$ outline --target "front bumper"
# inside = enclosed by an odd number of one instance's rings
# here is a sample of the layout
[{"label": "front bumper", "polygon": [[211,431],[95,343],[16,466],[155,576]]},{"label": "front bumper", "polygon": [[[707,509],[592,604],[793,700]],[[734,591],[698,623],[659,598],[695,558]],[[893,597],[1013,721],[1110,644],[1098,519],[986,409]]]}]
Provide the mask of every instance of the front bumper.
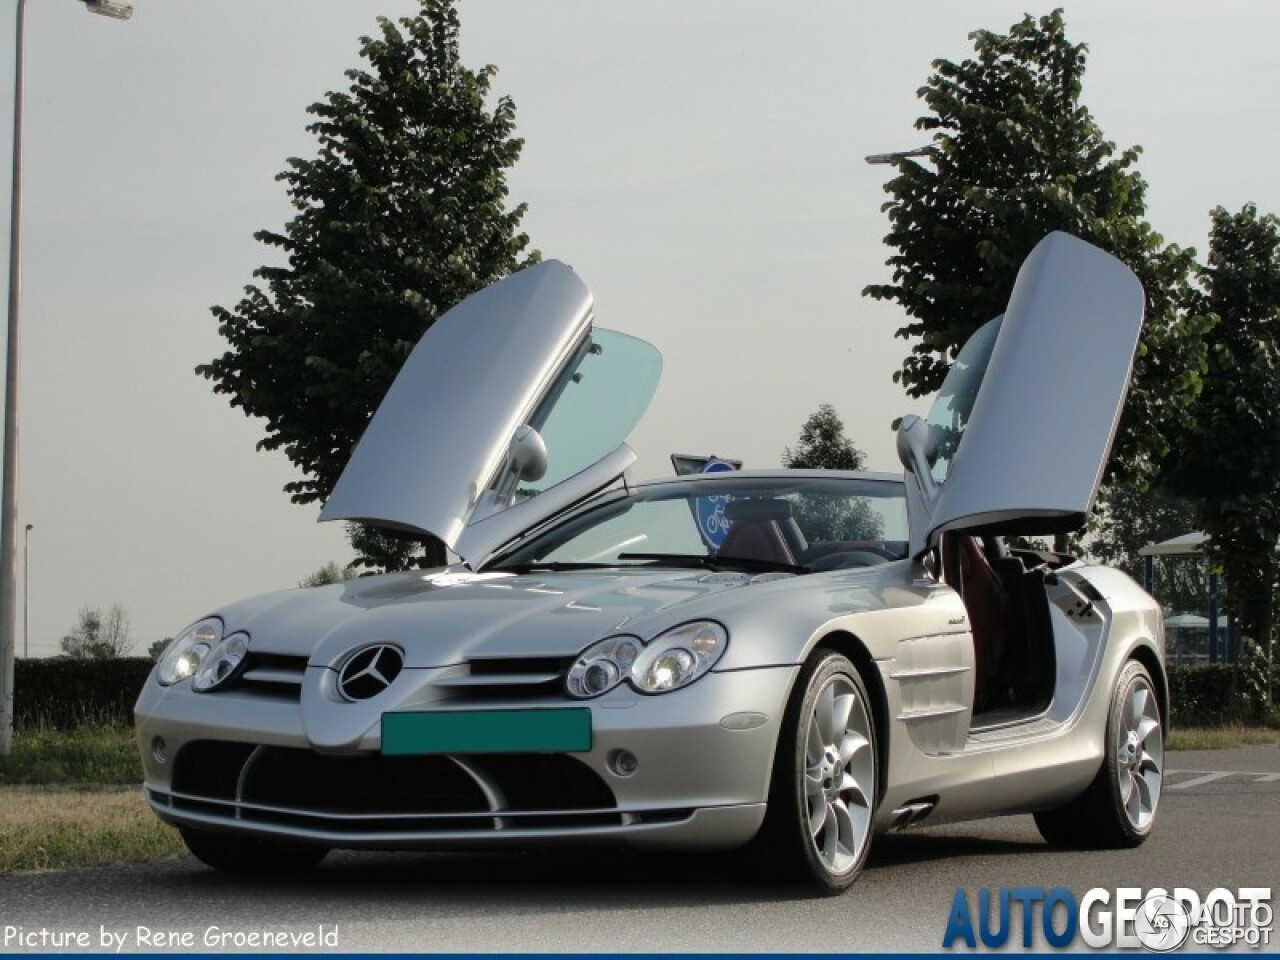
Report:
[{"label": "front bumper", "polygon": [[[781,667],[710,674],[681,692],[645,697],[623,688],[592,701],[549,700],[474,704],[420,703],[414,709],[451,710],[583,706],[591,710],[592,743],[588,751],[569,754],[491,754],[390,757],[380,754],[380,711],[351,748],[317,747],[305,724],[318,716],[291,703],[234,693],[194,694],[186,685],[165,689],[149,683],[137,708],[137,729],[144,762],[147,799],[160,818],[177,826],[275,837],[352,849],[421,849],[567,843],[617,843],[655,847],[726,848],[748,842],[762,823],[778,730],[797,667]],[[616,761],[623,750],[635,759],[632,773]],[[333,711],[349,710],[351,704],[333,703]]]}]

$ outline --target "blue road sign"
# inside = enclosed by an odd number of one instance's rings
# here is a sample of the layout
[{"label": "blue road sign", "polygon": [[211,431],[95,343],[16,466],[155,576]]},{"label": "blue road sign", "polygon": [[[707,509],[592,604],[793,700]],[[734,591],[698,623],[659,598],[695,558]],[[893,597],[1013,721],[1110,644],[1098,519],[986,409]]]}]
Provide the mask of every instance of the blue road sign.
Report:
[{"label": "blue road sign", "polygon": [[[727,535],[731,522],[725,514],[725,509],[732,498],[728,494],[724,495],[699,497],[695,501],[695,515],[700,534],[708,546],[714,549],[718,549]],[[737,468],[731,463],[717,459],[710,459],[702,469],[702,473],[713,473],[732,472]]]}]

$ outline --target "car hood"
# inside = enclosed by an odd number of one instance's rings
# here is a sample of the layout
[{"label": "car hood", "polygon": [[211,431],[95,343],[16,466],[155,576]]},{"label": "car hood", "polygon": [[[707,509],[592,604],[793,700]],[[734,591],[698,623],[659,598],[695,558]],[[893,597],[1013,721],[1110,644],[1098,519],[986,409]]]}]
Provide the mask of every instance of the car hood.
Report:
[{"label": "car hood", "polygon": [[699,601],[720,594],[758,588],[776,580],[776,576],[665,569],[580,571],[525,574],[473,573],[457,568],[440,571],[416,571],[363,578],[342,584],[269,594],[238,603],[219,612],[227,631],[247,630],[255,652],[308,657],[310,666],[336,668],[355,647],[374,642],[389,642],[404,649],[408,668],[444,667],[475,659],[514,657],[571,657],[596,640],[617,633],[633,633],[646,638],[689,617],[707,615],[703,608],[685,610]]}]

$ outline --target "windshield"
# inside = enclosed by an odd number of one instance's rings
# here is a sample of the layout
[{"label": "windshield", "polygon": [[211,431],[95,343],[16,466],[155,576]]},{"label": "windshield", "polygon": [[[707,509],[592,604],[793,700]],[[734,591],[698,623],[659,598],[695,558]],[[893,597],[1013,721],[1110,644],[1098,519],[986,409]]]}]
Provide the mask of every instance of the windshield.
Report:
[{"label": "windshield", "polygon": [[679,565],[734,569],[780,569],[801,572],[878,564],[906,557],[908,535],[904,493],[901,481],[861,478],[805,476],[766,478],[734,476],[656,485],[574,516],[516,548],[497,563],[501,569],[553,566]]}]

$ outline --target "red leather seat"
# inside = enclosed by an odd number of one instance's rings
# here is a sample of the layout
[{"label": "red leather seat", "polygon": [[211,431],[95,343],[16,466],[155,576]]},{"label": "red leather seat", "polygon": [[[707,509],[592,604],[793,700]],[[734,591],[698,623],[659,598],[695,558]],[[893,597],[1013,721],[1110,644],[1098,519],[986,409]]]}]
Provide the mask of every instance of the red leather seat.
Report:
[{"label": "red leather seat", "polygon": [[1001,578],[991,564],[976,538],[949,532],[943,535],[941,546],[944,580],[960,593],[969,617],[975,652],[975,691],[973,713],[977,714],[994,705],[1001,693],[998,687],[999,670],[1007,654],[1009,628],[1010,600]]},{"label": "red leather seat", "polygon": [[734,521],[716,555],[769,562],[795,565],[797,561],[780,529],[778,520],[770,519],[742,519]]}]

